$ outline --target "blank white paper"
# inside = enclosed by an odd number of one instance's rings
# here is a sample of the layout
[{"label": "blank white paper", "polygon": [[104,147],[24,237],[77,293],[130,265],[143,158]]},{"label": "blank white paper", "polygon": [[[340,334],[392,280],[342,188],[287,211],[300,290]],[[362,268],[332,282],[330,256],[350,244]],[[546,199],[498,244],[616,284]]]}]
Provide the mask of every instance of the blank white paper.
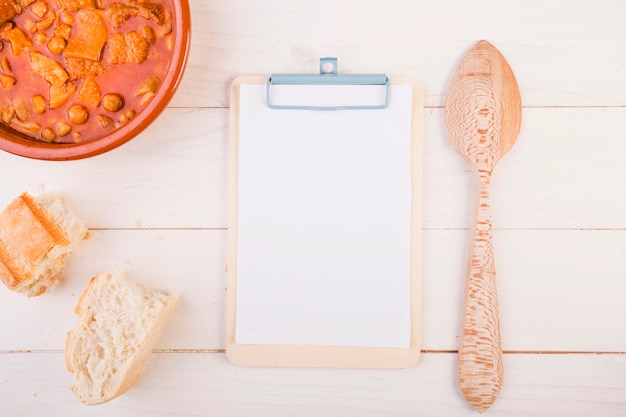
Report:
[{"label": "blank white paper", "polygon": [[[265,85],[243,85],[240,92],[236,318],[236,344],[264,344],[409,348],[410,344],[410,318],[411,156],[412,86],[391,85],[389,107],[383,110],[277,110],[268,108],[265,99]],[[342,101],[345,91],[326,88],[325,94],[336,95],[335,100]],[[303,95],[316,93],[293,89],[293,100],[303,101]],[[289,89],[282,89],[281,100],[289,101]]]}]

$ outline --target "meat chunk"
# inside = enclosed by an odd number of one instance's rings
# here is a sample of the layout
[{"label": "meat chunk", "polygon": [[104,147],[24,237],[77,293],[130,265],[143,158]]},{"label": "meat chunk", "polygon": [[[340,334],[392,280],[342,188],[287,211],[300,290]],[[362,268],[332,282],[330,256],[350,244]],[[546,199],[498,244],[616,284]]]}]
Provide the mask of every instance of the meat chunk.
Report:
[{"label": "meat chunk", "polygon": [[77,12],[75,17],[76,21],[76,34],[70,37],[66,47],[63,52],[64,58],[80,58],[95,61],[99,61],[102,49],[107,41],[107,30],[105,21],[102,15],[101,11],[93,9],[84,9]]},{"label": "meat chunk", "polygon": [[0,85],[6,90],[11,90],[15,84],[16,80],[14,76],[4,74],[0,74]]},{"label": "meat chunk", "polygon": [[2,38],[10,42],[11,46],[12,54],[16,56],[25,50],[32,46],[32,42],[25,32],[20,29],[19,27],[15,26]]},{"label": "meat chunk", "polygon": [[109,53],[108,62],[112,64],[122,64],[133,63],[138,64],[144,61],[148,56],[150,48],[149,40],[147,40],[136,31],[114,35],[109,42]]},{"label": "meat chunk", "polygon": [[15,116],[15,109],[12,103],[10,102],[5,103],[7,104],[0,104],[0,120],[6,124],[10,123],[13,119]]},{"label": "meat chunk", "polygon": [[2,70],[3,71],[8,74],[11,75],[13,74],[10,62],[9,61],[7,56],[5,54],[0,60],[0,67]]},{"label": "meat chunk", "polygon": [[76,90],[76,85],[69,81],[64,84],[59,86],[51,85],[49,93],[49,105],[50,109],[54,109],[59,107],[63,105]]},{"label": "meat chunk", "polygon": [[21,7],[13,0],[0,0],[0,25],[11,20],[16,16],[22,12]]},{"label": "meat chunk", "polygon": [[24,122],[28,119],[29,115],[29,111],[27,106],[24,100],[23,99],[18,97],[18,98],[14,99],[12,103],[14,107],[15,111],[15,115],[16,115],[19,121]]},{"label": "meat chunk", "polygon": [[34,0],[17,0],[16,2],[21,9],[22,10],[24,10],[33,3],[36,1]]},{"label": "meat chunk", "polygon": [[94,61],[77,58],[66,58],[65,61],[65,66],[72,80],[89,77],[94,77],[103,73],[104,73],[105,69],[104,65],[99,61]]},{"label": "meat chunk", "polygon": [[82,102],[89,105],[95,107],[99,107],[102,97],[101,90],[94,77],[90,77],[85,80],[78,93],[78,99]]},{"label": "meat chunk", "polygon": [[50,58],[36,51],[31,51],[30,56],[32,71],[37,74],[43,77],[45,81],[52,85],[59,86],[64,84],[68,80],[69,76],[61,64]]},{"label": "meat chunk", "polygon": [[95,8],[96,4],[95,0],[60,0],[60,3],[63,8],[70,11],[75,12],[82,9]]},{"label": "meat chunk", "polygon": [[111,21],[114,27],[119,28],[129,19],[133,17],[140,17],[147,20],[151,20],[160,25],[165,24],[166,11],[163,5],[146,2],[131,5],[120,3],[115,3],[106,10],[105,17]]},{"label": "meat chunk", "polygon": [[160,78],[155,76],[151,76],[144,80],[144,81],[139,88],[136,93],[137,96],[139,96],[151,93],[155,93],[158,89],[161,84]]},{"label": "meat chunk", "polygon": [[0,0],[0,25],[13,19],[17,14],[21,13],[21,9],[18,4],[16,4],[14,0]]},{"label": "meat chunk", "polygon": [[69,81],[69,75],[62,65],[54,60],[36,51],[31,51],[30,55],[32,71],[40,75],[50,84],[49,93],[49,105],[50,109],[58,108],[65,103],[76,90],[76,86]]}]

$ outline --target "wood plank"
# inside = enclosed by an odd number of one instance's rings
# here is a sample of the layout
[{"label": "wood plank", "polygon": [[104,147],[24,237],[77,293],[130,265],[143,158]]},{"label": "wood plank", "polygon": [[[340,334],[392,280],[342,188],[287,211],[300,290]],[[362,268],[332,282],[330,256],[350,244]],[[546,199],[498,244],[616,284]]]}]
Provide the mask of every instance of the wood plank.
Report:
[{"label": "wood plank", "polygon": [[[227,228],[228,109],[168,109],[158,121],[138,138],[112,152],[86,160],[57,163],[29,160],[0,152],[0,182],[4,186],[0,201],[1,208],[25,189],[37,193],[43,190],[54,191],[66,196],[78,214],[85,218],[91,228]],[[522,131],[516,146],[501,161],[494,173],[492,183],[493,224],[496,229],[521,228],[626,229],[626,191],[622,179],[626,174],[622,156],[626,151],[626,108],[543,109],[524,109]],[[445,132],[441,109],[426,109],[425,116],[424,166],[424,227],[429,228],[468,228],[472,221],[474,186],[470,166],[451,145]],[[164,129],[171,131],[171,135],[157,134]]]},{"label": "wood plank", "polygon": [[542,3],[529,8],[526,4],[488,0],[478,3],[447,0],[427,3],[402,0],[363,3],[357,0],[343,0],[339,8],[334,0],[300,1],[297,8],[281,0],[266,0],[262,3],[252,0],[234,2],[191,0],[193,35],[188,68],[178,93],[172,102],[172,106],[228,107],[228,85],[237,75],[287,72],[316,73],[320,56],[338,56],[341,71],[346,73],[387,72],[391,75],[414,77],[424,82],[428,106],[442,106],[447,83],[457,63],[472,45],[480,39],[492,41],[506,56],[519,80],[524,105],[529,106],[626,106],[626,93],[623,88],[624,54],[626,47],[626,29],[621,18],[626,14],[626,4],[610,0]]},{"label": "wood plank", "polygon": [[55,162],[31,160],[0,152],[0,182],[3,186],[0,207],[6,206],[12,198],[27,190],[36,194],[46,191],[55,192],[67,198],[77,214],[85,220],[90,228],[169,228],[226,227],[227,136],[228,112],[222,109],[211,111],[199,109],[167,109],[153,125],[132,141],[103,155],[78,161]]},{"label": "wood plank", "polygon": [[[623,331],[623,317],[626,317],[626,306],[623,301],[626,297],[626,256],[626,234],[618,231],[518,230],[496,230],[494,234],[495,263],[499,298],[503,349],[510,351],[605,351],[626,352],[626,336]],[[459,327],[470,240],[470,231],[433,231],[425,232],[424,253],[423,306],[424,316],[423,339],[425,349],[457,348]]]},{"label": "wood plank", "polygon": [[[626,256],[626,234],[618,231],[499,230],[494,233],[494,243],[504,349],[510,351],[573,351],[626,352],[626,335],[621,318],[626,317]],[[63,284],[46,296],[30,299],[0,286],[0,325],[0,351],[63,349],[66,332],[74,326],[76,320],[73,309],[88,280],[98,272],[115,265],[127,266],[128,276],[155,287],[182,292],[182,300],[159,344],[158,349],[225,349],[226,232],[205,230],[103,230],[95,233],[70,260],[65,272]],[[429,230],[424,233],[423,326],[423,350],[456,350],[470,233],[464,230]]]},{"label": "wood plank", "polygon": [[[231,365],[223,354],[173,353],[156,353],[149,358],[143,376],[130,391],[106,404],[88,408],[89,416],[135,416],[139,414],[154,416],[273,416],[277,417],[334,415],[367,417],[424,415],[433,416],[475,416],[476,412],[462,399],[455,382],[456,354],[424,354],[417,367],[401,370],[353,370],[242,368]],[[490,416],[586,416],[611,417],[625,414],[626,355],[570,355],[505,355],[506,374],[504,388],[489,412]],[[45,415],[70,417],[84,416],[87,410],[68,390],[72,383],[71,375],[65,371],[62,352],[30,354],[0,354],[0,395],[3,399],[3,412],[7,415],[36,416]]]},{"label": "wood plank", "polygon": [[[303,0],[298,2],[190,0],[193,20],[192,49],[187,73],[173,102],[154,125],[133,142],[100,157],[67,163],[32,161],[0,152],[0,208],[23,191],[55,191],[65,196],[96,233],[68,263],[65,282],[52,294],[31,300],[0,287],[0,414],[10,416],[210,416],[451,416],[477,415],[463,400],[456,385],[456,354],[425,353],[417,367],[404,370],[355,370],[240,368],[232,366],[218,350],[224,348],[226,201],[229,83],[238,75],[278,72],[315,73],[320,56],[339,56],[341,73],[381,72],[422,80],[427,96],[425,148],[424,349],[449,352],[456,349],[474,189],[468,164],[453,150],[444,132],[441,112],[447,83],[459,59],[482,37],[494,43],[506,56],[519,80],[524,108],[522,133],[515,149],[500,163],[493,180],[495,254],[505,350],[543,352],[623,352],[604,354],[505,354],[505,388],[488,414],[496,416],[626,416],[626,337],[622,323],[626,313],[626,216],[625,166],[626,92],[623,85],[626,43],[625,3],[612,0],[528,3],[389,0],[385,2]],[[160,288],[182,291],[182,302],[135,389],[104,406],[85,408],[70,394],[71,377],[65,370],[62,350],[65,334],[76,322],[72,310],[89,277],[112,264],[126,265],[130,277]],[[9,350],[37,351],[33,353],[13,353]]]},{"label": "wood plank", "polygon": [[224,346],[225,318],[225,298],[226,276],[224,270],[226,263],[225,243],[226,233],[221,231],[115,230],[111,231],[96,231],[91,239],[85,242],[68,262],[67,266],[62,273],[62,283],[50,293],[31,299],[0,286],[0,316],[7,318],[0,321],[0,350],[36,350],[63,349],[67,331],[73,329],[77,319],[73,309],[91,277],[114,266],[123,267],[128,278],[157,289],[179,292],[181,297],[179,304],[157,347],[161,349],[208,349]]},{"label": "wood plank", "polygon": [[[556,109],[524,109],[521,134],[513,149],[501,160],[494,172],[491,185],[494,228],[600,228],[626,228],[626,188],[622,186],[626,168],[621,157],[625,151],[626,109]],[[451,146],[444,132],[442,111],[434,108],[426,118],[424,208],[424,223],[426,228],[468,228],[471,224],[474,207],[474,176],[468,163]]]}]

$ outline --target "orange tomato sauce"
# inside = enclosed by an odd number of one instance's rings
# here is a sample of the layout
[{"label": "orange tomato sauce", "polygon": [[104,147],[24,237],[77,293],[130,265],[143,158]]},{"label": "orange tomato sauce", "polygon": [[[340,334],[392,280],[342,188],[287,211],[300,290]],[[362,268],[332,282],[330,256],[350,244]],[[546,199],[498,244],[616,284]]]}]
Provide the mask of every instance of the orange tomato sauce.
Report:
[{"label": "orange tomato sauce", "polygon": [[[9,22],[0,25],[0,37],[2,44],[0,57],[0,122],[36,140],[57,143],[86,142],[107,134],[132,120],[154,97],[169,68],[176,31],[173,21],[171,0],[37,0],[27,6]],[[114,96],[122,97],[122,107],[118,109],[104,105]],[[14,28],[19,28],[28,40],[21,43],[15,40],[16,33],[8,34]],[[71,60],[79,63],[78,68],[93,67],[87,74],[71,69]],[[116,19],[109,9],[128,6]],[[87,114],[86,121],[74,114],[77,109]],[[51,39],[66,37],[63,41],[55,40],[62,50],[50,43]],[[102,36],[106,36],[103,45],[99,46]],[[42,112],[41,97],[46,101]],[[103,21],[106,28],[106,34],[101,29]]]}]

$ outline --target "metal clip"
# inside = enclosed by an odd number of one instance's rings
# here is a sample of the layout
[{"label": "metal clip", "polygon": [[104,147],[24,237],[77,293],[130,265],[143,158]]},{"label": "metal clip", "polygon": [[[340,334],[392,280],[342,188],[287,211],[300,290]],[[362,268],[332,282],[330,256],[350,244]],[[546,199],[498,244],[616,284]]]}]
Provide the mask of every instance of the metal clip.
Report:
[{"label": "metal clip", "polygon": [[[389,98],[389,78],[384,74],[338,74],[337,58],[332,57],[320,58],[320,74],[272,74],[268,79],[266,89],[266,99],[268,107],[274,109],[294,109],[317,110],[336,110],[357,109],[362,110],[383,109],[388,106]],[[322,106],[314,105],[300,105],[276,104],[272,102],[272,87],[282,85],[347,85],[370,86],[384,86],[384,97],[381,103],[375,104],[353,105],[355,104],[343,105]]]}]

